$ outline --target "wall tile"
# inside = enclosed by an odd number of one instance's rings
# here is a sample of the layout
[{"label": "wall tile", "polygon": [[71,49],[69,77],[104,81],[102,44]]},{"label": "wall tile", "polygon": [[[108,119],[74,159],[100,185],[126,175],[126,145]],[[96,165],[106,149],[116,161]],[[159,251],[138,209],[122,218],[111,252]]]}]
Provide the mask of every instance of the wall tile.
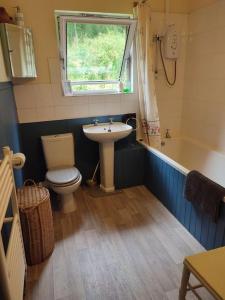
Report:
[{"label": "wall tile", "polygon": [[38,107],[36,110],[36,121],[40,122],[41,121],[51,121],[55,119],[55,114],[54,107],[52,106],[46,106],[44,107]]},{"label": "wall tile", "polygon": [[63,96],[63,93],[62,88],[60,83],[56,83],[51,85],[52,90],[53,104],[55,106],[64,106],[73,105],[73,97],[67,97]]},{"label": "wall tile", "polygon": [[114,115],[119,113],[120,111],[121,113],[121,103],[119,102],[107,102],[105,105],[106,116],[107,115],[111,115],[115,114]]},{"label": "wall tile", "polygon": [[17,109],[19,121],[19,123],[24,123],[37,122],[38,120],[37,116],[37,112],[36,108],[30,108],[32,109],[26,108],[22,108],[24,109]]},{"label": "wall tile", "polygon": [[89,103],[89,116],[92,116],[90,117],[105,115],[106,113],[106,107],[104,103],[104,101],[96,103]]},{"label": "wall tile", "polygon": [[70,106],[55,106],[54,109],[55,119],[57,120],[70,119],[74,118],[74,108]]},{"label": "wall tile", "polygon": [[225,1],[218,1],[214,4],[194,12],[190,14],[189,19],[190,39],[188,40],[186,62],[183,104],[182,121],[181,126],[182,130],[182,134],[189,136],[191,138],[196,139],[212,148],[225,153],[224,140],[225,121],[224,123],[225,99],[225,40],[222,38],[225,33],[225,21],[224,17],[225,11]]},{"label": "wall tile", "polygon": [[89,98],[89,102],[90,104],[101,103],[105,103],[109,102],[116,103],[120,103],[121,99],[121,94],[113,94],[109,95],[90,95]]},{"label": "wall tile", "polygon": [[81,103],[77,103],[72,106],[73,112],[73,117],[75,118],[79,118],[86,117],[90,115],[89,110],[89,105],[88,105]]},{"label": "wall tile", "polygon": [[91,97],[87,96],[77,96],[73,97],[69,97],[71,98],[72,105],[77,104],[88,105],[89,103],[89,98]]},{"label": "wall tile", "polygon": [[32,85],[16,85],[18,86],[14,86],[14,91],[16,102],[17,107],[18,109],[31,108],[35,108],[36,106],[36,96],[37,96],[34,91],[34,86]]},{"label": "wall tile", "polygon": [[33,86],[33,91],[35,95],[36,107],[39,108],[44,107],[53,106],[53,100],[52,89],[51,84],[39,84]]},{"label": "wall tile", "polygon": [[138,112],[138,105],[137,101],[132,101],[129,99],[123,98],[121,101],[121,111],[123,114],[131,112],[131,113],[136,112]]},{"label": "wall tile", "polygon": [[[15,94],[18,111],[20,116],[19,121],[22,122],[32,122],[53,120],[54,118],[57,120],[102,115],[121,114],[123,111],[128,112],[137,112],[137,94],[122,95],[118,94],[114,95],[95,95],[66,97],[62,95],[62,91],[60,83],[54,83],[52,84],[41,84],[19,85],[14,87]],[[121,107],[121,100],[123,96],[125,106]],[[31,116],[26,116],[30,108],[32,112]]]},{"label": "wall tile", "polygon": [[50,79],[52,84],[56,83],[60,83],[61,81],[60,67],[60,63],[58,58],[48,58],[49,71],[50,75]]},{"label": "wall tile", "polygon": [[[179,57],[177,63],[177,80],[175,86],[171,87],[168,85],[166,81],[162,63],[158,51],[157,64],[158,74],[156,82],[156,92],[158,104],[160,118],[161,124],[161,132],[164,132],[167,127],[173,131],[173,135],[180,135],[180,128],[182,109],[183,92],[184,84],[184,74],[186,54],[187,36],[188,29],[187,24],[187,15],[175,14],[170,14],[168,20],[169,24],[174,23],[176,27],[180,34],[181,40],[180,46]],[[165,15],[161,13],[153,13],[152,18],[153,30],[154,34],[158,34],[162,35],[165,31]],[[174,63],[165,59],[165,62],[169,78],[173,78],[174,74]],[[155,63],[156,61],[155,48],[153,52],[154,58]]]}]

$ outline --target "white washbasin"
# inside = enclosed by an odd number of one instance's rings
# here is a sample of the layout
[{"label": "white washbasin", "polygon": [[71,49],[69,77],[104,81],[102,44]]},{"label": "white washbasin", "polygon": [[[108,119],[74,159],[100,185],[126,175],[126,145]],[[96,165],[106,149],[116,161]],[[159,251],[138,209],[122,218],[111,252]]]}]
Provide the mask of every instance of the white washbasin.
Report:
[{"label": "white washbasin", "polygon": [[93,124],[83,126],[83,131],[86,137],[94,141],[99,142],[100,162],[100,172],[101,182],[100,187],[106,192],[111,192],[115,190],[114,181],[114,142],[126,137],[131,133],[133,128],[129,125],[125,124],[121,122],[115,122],[111,123],[107,123]]},{"label": "white washbasin", "polygon": [[86,137],[90,139],[91,140],[101,143],[110,142],[114,142],[126,137],[132,132],[132,127],[129,125],[125,124],[121,122],[113,122],[112,124],[108,123],[102,123],[95,125],[92,124],[83,126],[83,131]]}]

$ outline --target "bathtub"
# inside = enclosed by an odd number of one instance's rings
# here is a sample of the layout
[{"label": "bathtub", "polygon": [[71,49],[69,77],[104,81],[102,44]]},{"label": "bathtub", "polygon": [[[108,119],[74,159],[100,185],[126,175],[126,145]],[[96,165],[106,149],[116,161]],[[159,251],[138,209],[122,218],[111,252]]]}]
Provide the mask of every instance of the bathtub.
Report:
[{"label": "bathtub", "polygon": [[149,189],[186,228],[206,249],[211,249],[225,245],[225,202],[221,206],[220,216],[217,223],[212,222],[210,217],[201,213],[198,209],[194,208],[190,202],[186,200],[183,193],[186,177],[189,171],[195,169],[214,181],[225,187],[225,155],[210,149],[196,141],[185,138],[178,138],[174,139],[164,139],[165,145],[162,146],[160,151],[141,142],[146,149],[146,157],[145,184]]},{"label": "bathtub", "polygon": [[167,156],[170,160],[170,164],[172,165],[176,162],[175,166],[182,172],[186,175],[189,171],[195,169],[214,181],[225,187],[225,155],[211,149],[200,143],[190,139],[181,138],[177,139],[166,139],[162,142],[165,142],[165,145],[161,147],[160,155],[162,153]]}]

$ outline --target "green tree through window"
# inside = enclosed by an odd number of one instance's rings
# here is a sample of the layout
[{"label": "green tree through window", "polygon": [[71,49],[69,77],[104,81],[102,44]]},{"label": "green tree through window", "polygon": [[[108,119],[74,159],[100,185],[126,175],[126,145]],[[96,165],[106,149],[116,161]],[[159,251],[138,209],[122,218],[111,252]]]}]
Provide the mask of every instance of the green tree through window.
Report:
[{"label": "green tree through window", "polygon": [[[127,30],[128,30],[126,25],[116,25],[94,24],[86,24],[67,22],[67,80],[72,81],[84,81],[107,80],[119,80],[125,47],[126,45]],[[109,89],[109,84],[98,84],[89,88],[94,89],[102,89],[104,85]],[[88,90],[88,86],[82,85],[75,87],[81,90]]]},{"label": "green tree through window", "polygon": [[128,92],[132,91],[132,45],[135,31],[136,23],[129,15],[122,15],[98,14],[94,15],[90,13],[82,13],[76,12],[64,15],[56,11],[59,33],[59,43],[60,49],[61,67],[64,95],[89,94],[107,93]]}]

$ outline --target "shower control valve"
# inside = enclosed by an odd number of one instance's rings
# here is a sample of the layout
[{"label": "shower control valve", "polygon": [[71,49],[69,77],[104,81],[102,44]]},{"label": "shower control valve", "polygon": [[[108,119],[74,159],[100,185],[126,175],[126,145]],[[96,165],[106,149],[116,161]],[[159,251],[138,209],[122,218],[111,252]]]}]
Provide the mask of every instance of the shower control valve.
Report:
[{"label": "shower control valve", "polygon": [[166,138],[171,138],[170,131],[170,129],[166,129],[165,139]]}]

